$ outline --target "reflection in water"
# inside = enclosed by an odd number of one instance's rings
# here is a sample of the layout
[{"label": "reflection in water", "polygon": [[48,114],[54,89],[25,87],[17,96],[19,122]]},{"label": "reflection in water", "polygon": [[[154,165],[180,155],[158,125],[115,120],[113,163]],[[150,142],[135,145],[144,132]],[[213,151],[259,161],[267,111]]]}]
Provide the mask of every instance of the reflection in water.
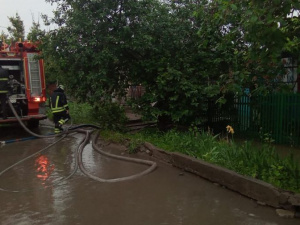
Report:
[{"label": "reflection in water", "polygon": [[[44,155],[40,155],[35,161],[35,165],[37,168],[36,170],[37,174],[37,178],[38,178],[43,181],[47,180],[53,171],[55,167],[52,163],[52,166],[48,157]],[[45,182],[42,183],[45,184]]]}]

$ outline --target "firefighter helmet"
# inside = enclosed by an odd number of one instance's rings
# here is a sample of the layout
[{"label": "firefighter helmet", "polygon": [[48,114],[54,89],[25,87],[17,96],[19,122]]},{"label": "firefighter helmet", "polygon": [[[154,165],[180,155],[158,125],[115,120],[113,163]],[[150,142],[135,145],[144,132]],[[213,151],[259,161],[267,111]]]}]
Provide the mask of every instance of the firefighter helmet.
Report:
[{"label": "firefighter helmet", "polygon": [[58,88],[62,90],[64,90],[64,86],[63,85],[59,85]]}]

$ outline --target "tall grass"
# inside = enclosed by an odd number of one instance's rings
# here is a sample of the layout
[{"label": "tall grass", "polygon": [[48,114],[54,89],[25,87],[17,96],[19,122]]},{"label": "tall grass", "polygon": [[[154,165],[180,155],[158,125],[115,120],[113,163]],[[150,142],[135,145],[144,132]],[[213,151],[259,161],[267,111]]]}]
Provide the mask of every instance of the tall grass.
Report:
[{"label": "tall grass", "polygon": [[[181,132],[174,130],[169,131],[165,133],[152,129],[133,134],[122,135],[124,139],[130,139],[132,143],[139,144],[143,142],[149,142],[162,149],[172,152],[179,152],[232,170],[240,174],[253,177],[264,181],[270,183],[279,188],[300,193],[300,185],[299,181],[300,175],[299,166],[299,162],[294,159],[292,154],[286,157],[280,157],[279,155],[271,145],[263,144],[259,147],[255,146],[250,142],[246,141],[242,143],[238,144],[231,140],[223,139],[206,132],[194,132],[196,131]],[[106,133],[106,138],[110,139],[116,134],[110,133],[111,134]],[[121,139],[120,133],[118,134],[119,142]],[[136,148],[131,146],[131,150]]]},{"label": "tall grass", "polygon": [[68,104],[69,108],[69,112],[73,123],[76,124],[88,124],[95,123],[95,121],[93,117],[93,107],[87,103],[83,103],[69,102]]},{"label": "tall grass", "polygon": [[[72,123],[77,124],[83,124],[92,123],[94,120],[92,115],[93,111],[93,107],[86,103],[80,103],[80,104],[73,102],[69,101],[71,102],[68,102],[70,116],[71,116]],[[48,119],[53,120],[53,115],[50,108],[47,108],[46,114],[48,118]]]},{"label": "tall grass", "polygon": [[[69,101],[68,103],[70,116],[73,124],[92,124],[97,125],[104,129],[117,130],[125,130],[125,124],[127,120],[124,109],[121,106],[114,103],[110,103],[99,105],[96,107],[91,105],[87,103],[80,103]],[[53,117],[50,108],[48,108],[47,112],[47,116],[51,121]]]}]

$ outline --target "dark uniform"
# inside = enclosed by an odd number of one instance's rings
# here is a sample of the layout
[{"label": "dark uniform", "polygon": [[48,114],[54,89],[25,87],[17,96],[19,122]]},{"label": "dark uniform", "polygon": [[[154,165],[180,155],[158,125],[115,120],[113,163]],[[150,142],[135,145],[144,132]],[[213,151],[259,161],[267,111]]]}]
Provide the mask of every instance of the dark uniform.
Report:
[{"label": "dark uniform", "polygon": [[8,71],[4,69],[0,66],[0,98],[1,102],[2,114],[3,119],[7,119],[7,109],[6,104],[8,89],[9,89],[8,82],[9,75]]},{"label": "dark uniform", "polygon": [[54,132],[57,133],[63,132],[62,131],[62,125],[66,123],[70,118],[69,113],[69,109],[66,96],[65,96],[64,92],[63,88],[64,89],[62,85],[59,85],[57,89],[53,92],[50,98],[50,107],[53,115],[53,119],[55,124],[55,128]]}]

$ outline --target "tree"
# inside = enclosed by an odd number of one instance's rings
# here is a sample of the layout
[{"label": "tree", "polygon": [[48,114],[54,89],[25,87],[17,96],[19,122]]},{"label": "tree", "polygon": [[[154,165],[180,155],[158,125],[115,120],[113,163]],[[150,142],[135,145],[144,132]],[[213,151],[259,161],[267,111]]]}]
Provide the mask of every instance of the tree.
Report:
[{"label": "tree", "polygon": [[18,39],[24,40],[25,36],[25,31],[23,22],[18,14],[17,12],[15,17],[8,17],[9,20],[11,24],[7,29],[10,35],[11,40],[14,42],[16,42],[20,40]]},{"label": "tree", "polygon": [[[140,53],[144,53],[140,59],[134,64],[138,64],[134,70],[138,81],[146,87],[146,93],[138,103],[148,118],[157,118],[162,126],[170,122],[181,124],[200,123],[204,100],[205,92],[204,88],[207,84],[207,75],[205,72],[206,66],[202,57],[205,54],[198,47],[199,43],[197,33],[199,25],[193,16],[193,12],[201,5],[196,1],[181,1],[181,4],[171,2],[159,5],[143,20],[139,27],[140,36],[137,36],[135,43],[130,44],[131,48],[136,48],[136,54]],[[151,103],[156,103],[153,108]],[[137,42],[141,46],[136,46]]]},{"label": "tree", "polygon": [[298,39],[294,37],[299,31],[298,20],[286,17],[291,11],[299,9],[299,1],[291,0],[264,1],[242,0],[229,1],[225,0],[205,1],[189,0],[171,1],[145,0],[141,1],[131,0],[118,0],[114,1],[106,0],[92,1],[48,0],[59,4],[53,20],[60,28],[49,33],[49,39],[44,47],[44,54],[50,56],[56,63],[59,79],[68,85],[73,95],[80,100],[96,104],[106,100],[110,101],[112,94],[124,95],[129,84],[142,84],[146,89],[146,93],[137,103],[145,116],[187,125],[201,123],[201,114],[206,111],[205,98],[222,95],[218,102],[225,102],[223,97],[228,93],[242,93],[244,88],[250,82],[253,74],[263,79],[266,75],[276,76],[283,67],[280,63],[282,51],[288,50],[298,56]]},{"label": "tree", "polygon": [[[93,103],[105,99],[110,99],[112,94],[124,95],[129,83],[136,84],[142,83],[146,88],[146,94],[140,103],[148,116],[161,117],[169,117],[174,121],[181,121],[185,117],[191,117],[195,112],[199,112],[198,106],[202,97],[201,93],[203,83],[201,68],[198,64],[200,60],[197,50],[197,27],[192,19],[192,12],[198,4],[163,4],[156,0],[138,1],[82,1],[72,2],[60,0],[61,6],[56,13],[54,20],[58,25],[62,25],[59,29],[51,34],[51,41],[52,47],[48,48],[58,61],[64,76],[60,77],[74,90],[73,94],[80,99],[89,101]],[[151,102],[157,102],[156,108],[149,107]]]},{"label": "tree", "polygon": [[64,76],[60,78],[65,80],[74,91],[74,95],[79,99],[94,102],[100,99],[110,99],[112,93],[117,92],[122,95],[129,82],[129,71],[128,64],[133,58],[127,58],[128,50],[122,48],[128,40],[132,38],[132,33],[131,28],[138,24],[140,19],[137,16],[136,10],[144,10],[142,6],[147,3],[137,1],[107,1],[80,1],[74,2],[64,1],[60,1],[60,6],[53,21],[62,26],[58,30],[51,32],[51,47],[48,48],[51,52],[59,61],[58,66],[62,69]]},{"label": "tree", "polygon": [[[209,48],[222,53],[223,57],[217,57],[219,62],[225,61],[230,65],[231,71],[233,71],[235,78],[235,86],[231,83],[222,89],[226,92],[229,91],[237,91],[237,85],[241,87],[246,85],[250,82],[252,77],[256,76],[263,81],[268,77],[269,82],[282,72],[283,66],[281,62],[281,56],[284,51],[292,52],[296,59],[299,55],[297,44],[296,31],[295,27],[291,26],[291,21],[298,21],[298,18],[290,18],[288,15],[299,9],[299,2],[294,0],[282,1],[284,0],[270,1],[237,0],[229,2],[222,0],[216,0],[208,3],[205,8],[198,11],[199,18],[205,21],[199,30],[199,34],[202,39],[210,40],[211,45]],[[219,74],[221,78],[228,77],[229,70],[226,75]],[[267,86],[261,86],[263,90]],[[212,43],[213,39],[217,42]],[[281,89],[276,88],[277,91]]]},{"label": "tree", "polygon": [[38,41],[42,39],[45,35],[45,31],[41,30],[40,25],[40,24],[34,21],[33,22],[33,23],[30,29],[30,31],[27,36],[27,40],[34,41]]}]

